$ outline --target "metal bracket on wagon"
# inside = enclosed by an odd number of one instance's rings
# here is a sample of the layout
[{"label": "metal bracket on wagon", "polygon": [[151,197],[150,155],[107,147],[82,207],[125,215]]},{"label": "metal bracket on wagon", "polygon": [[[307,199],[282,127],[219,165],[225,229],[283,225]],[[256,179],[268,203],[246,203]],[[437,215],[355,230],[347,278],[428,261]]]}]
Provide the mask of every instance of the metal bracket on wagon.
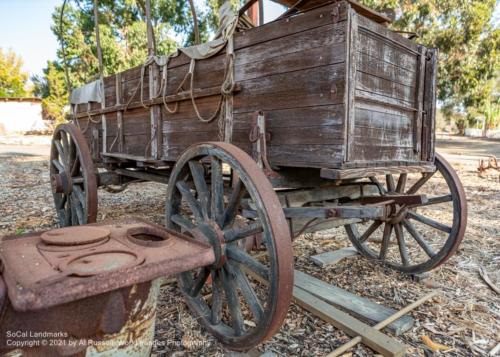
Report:
[{"label": "metal bracket on wagon", "polygon": [[272,178],[279,178],[280,176],[272,167],[268,160],[267,155],[267,141],[271,141],[271,134],[266,131],[266,121],[265,117],[264,112],[260,111],[254,113],[252,124],[252,128],[249,135],[249,139],[253,146],[252,151],[252,155],[255,160],[260,168],[262,168],[267,177]]}]

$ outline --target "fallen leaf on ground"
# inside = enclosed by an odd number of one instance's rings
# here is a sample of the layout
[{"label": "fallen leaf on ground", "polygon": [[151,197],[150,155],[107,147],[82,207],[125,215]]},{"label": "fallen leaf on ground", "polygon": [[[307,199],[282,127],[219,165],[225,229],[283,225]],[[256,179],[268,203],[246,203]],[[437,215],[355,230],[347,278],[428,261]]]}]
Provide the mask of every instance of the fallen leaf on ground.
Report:
[{"label": "fallen leaf on ground", "polygon": [[451,348],[449,347],[435,342],[431,340],[428,336],[424,335],[420,337],[421,338],[425,345],[434,351],[443,351],[448,350]]}]

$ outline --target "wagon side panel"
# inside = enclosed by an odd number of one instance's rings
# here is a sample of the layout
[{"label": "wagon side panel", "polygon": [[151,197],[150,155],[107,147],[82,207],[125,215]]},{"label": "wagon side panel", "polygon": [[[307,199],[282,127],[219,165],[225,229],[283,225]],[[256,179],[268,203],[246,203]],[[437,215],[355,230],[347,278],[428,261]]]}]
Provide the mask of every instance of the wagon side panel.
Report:
[{"label": "wagon side panel", "polygon": [[375,23],[360,15],[353,15],[354,21],[357,25],[352,32],[356,33],[354,49],[351,59],[355,68],[355,75],[351,84],[355,88],[352,101],[353,111],[349,118],[349,143],[347,161],[347,166],[392,166],[410,163],[420,162],[421,158],[422,125],[424,96],[425,56],[425,49],[380,25]]},{"label": "wagon side panel", "polygon": [[[236,43],[245,42],[248,46],[237,51],[235,73],[237,81],[241,86],[241,92],[234,97],[234,140],[237,145],[247,142],[254,112],[260,110],[264,111],[266,118],[266,129],[270,134],[270,139],[267,144],[267,156],[272,164],[282,166],[316,167],[337,166],[342,163],[344,144],[345,85],[347,24],[347,15],[348,7],[345,2],[316,9],[298,16],[277,21],[240,35],[235,39]],[[266,34],[266,41],[261,42],[259,33]],[[251,36],[256,36],[252,42],[247,39]]]}]

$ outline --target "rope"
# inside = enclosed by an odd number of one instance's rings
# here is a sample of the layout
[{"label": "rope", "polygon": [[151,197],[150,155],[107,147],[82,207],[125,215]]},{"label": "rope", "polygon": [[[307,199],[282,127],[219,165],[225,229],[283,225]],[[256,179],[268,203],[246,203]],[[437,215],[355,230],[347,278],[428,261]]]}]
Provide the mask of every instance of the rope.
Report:
[{"label": "rope", "polygon": [[[195,63],[196,63],[195,59],[191,59],[191,61],[190,68],[188,73],[190,76],[190,95],[192,103],[194,109],[198,119],[203,122],[208,123],[214,120],[219,112],[220,111],[223,100],[223,95],[221,95],[220,99],[217,106],[216,110],[212,115],[207,118],[203,118],[199,111],[198,107],[195,100],[194,93],[194,77]],[[222,88],[221,91],[222,93]]]}]

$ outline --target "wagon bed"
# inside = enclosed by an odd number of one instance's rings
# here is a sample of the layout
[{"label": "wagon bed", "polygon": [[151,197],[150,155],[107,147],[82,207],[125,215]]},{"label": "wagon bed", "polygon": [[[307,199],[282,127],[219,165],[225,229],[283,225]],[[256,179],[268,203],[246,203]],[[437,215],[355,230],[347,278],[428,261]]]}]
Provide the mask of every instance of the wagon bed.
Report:
[{"label": "wagon bed", "polygon": [[[399,171],[432,171],[434,150],[436,51],[417,44],[358,12],[349,2],[341,1],[328,4],[304,13],[234,34],[234,80],[231,127],[221,136],[219,117],[208,123],[199,120],[193,106],[188,83],[179,91],[179,87],[189,71],[190,58],[183,53],[170,59],[168,66],[168,79],[165,101],[172,109],[177,102],[178,106],[176,113],[169,113],[163,104],[163,95],[150,96],[150,86],[154,86],[153,93],[157,93],[165,67],[144,71],[141,102],[141,66],[104,78],[104,103],[74,104],[74,113],[81,128],[87,128],[85,135],[96,161],[102,164],[129,160],[158,165],[175,162],[187,147],[195,142],[225,140],[252,154],[253,146],[249,138],[255,111],[262,111],[266,119],[266,129],[270,136],[267,145],[267,158],[272,165],[286,167],[325,168],[321,174],[328,178],[359,177],[366,176],[360,168],[391,167]],[[207,118],[219,110],[226,58],[225,50],[212,57],[196,61],[193,94],[201,116]]]}]

